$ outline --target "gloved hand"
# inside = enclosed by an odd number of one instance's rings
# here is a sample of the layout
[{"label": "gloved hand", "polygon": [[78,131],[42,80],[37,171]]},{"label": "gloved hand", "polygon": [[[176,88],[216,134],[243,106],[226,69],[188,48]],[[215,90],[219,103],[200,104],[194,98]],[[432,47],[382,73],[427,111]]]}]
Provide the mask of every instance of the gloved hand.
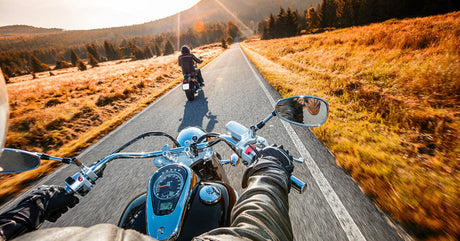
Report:
[{"label": "gloved hand", "polygon": [[251,176],[256,172],[264,168],[273,167],[280,168],[286,172],[288,188],[289,192],[291,184],[289,178],[293,171],[294,167],[293,163],[293,159],[286,150],[284,150],[283,146],[269,146],[259,151],[259,158],[254,161],[248,168],[243,175],[242,185],[243,189],[247,187],[247,182],[250,176]]},{"label": "gloved hand", "polygon": [[51,222],[55,222],[63,213],[67,212],[69,208],[73,208],[77,204],[79,203],[79,199],[73,194],[66,192],[65,188],[60,186],[42,186],[40,189],[34,192],[35,195],[40,196],[43,202],[45,213],[44,211],[44,216],[45,220],[47,220]]},{"label": "gloved hand", "polygon": [[283,146],[282,145],[278,147],[275,144],[274,146],[270,146],[263,149],[258,153],[261,155],[261,158],[265,158],[272,159],[280,164],[284,168],[288,175],[289,177],[292,173],[294,168],[293,162],[293,158],[289,153],[288,151],[284,150]]},{"label": "gloved hand", "polygon": [[73,194],[66,192],[65,188],[60,186],[41,186],[38,190],[33,192],[30,198],[26,198],[24,201],[28,202],[38,200],[36,201],[40,201],[43,206],[43,219],[47,220],[51,222],[55,222],[62,214],[68,211],[68,209],[73,207],[79,203],[79,199]]}]

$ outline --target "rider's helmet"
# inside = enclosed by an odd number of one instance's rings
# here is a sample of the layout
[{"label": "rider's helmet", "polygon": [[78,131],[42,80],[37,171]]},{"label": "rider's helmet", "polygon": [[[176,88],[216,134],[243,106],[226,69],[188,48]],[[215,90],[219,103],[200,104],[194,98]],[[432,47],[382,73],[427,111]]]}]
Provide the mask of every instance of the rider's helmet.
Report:
[{"label": "rider's helmet", "polygon": [[189,127],[179,132],[177,139],[177,140],[181,146],[184,146],[186,141],[190,141],[191,142],[197,140],[202,136],[206,134],[205,131],[198,127]]},{"label": "rider's helmet", "polygon": [[181,53],[184,54],[190,54],[190,50],[188,46],[184,45],[181,47]]},{"label": "rider's helmet", "polygon": [[7,91],[5,82],[2,71],[0,69],[0,154],[3,149],[8,127],[9,109]]}]

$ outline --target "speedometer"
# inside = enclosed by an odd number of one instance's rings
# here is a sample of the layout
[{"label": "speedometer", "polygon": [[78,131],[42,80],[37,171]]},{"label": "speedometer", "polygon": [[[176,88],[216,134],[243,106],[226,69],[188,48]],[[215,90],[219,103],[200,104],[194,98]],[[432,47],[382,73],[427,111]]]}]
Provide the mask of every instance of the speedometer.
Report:
[{"label": "speedometer", "polygon": [[181,174],[173,170],[165,170],[158,178],[154,183],[153,188],[155,197],[161,200],[166,200],[171,199],[179,195],[181,191],[184,184],[184,182],[183,178]]}]

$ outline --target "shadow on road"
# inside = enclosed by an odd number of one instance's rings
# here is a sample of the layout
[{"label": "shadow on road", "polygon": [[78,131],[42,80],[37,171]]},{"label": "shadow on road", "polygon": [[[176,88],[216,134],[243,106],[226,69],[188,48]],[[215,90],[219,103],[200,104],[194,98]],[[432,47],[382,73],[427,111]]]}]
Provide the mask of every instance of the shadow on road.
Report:
[{"label": "shadow on road", "polygon": [[212,115],[208,108],[208,98],[205,96],[203,91],[199,91],[199,92],[194,101],[187,101],[184,106],[184,113],[183,117],[178,121],[182,121],[178,129],[178,133],[182,130],[187,127],[196,126],[204,128],[203,125],[203,121],[205,117],[209,120],[205,129],[207,132],[211,132],[214,128],[216,123],[218,123],[216,115]]}]

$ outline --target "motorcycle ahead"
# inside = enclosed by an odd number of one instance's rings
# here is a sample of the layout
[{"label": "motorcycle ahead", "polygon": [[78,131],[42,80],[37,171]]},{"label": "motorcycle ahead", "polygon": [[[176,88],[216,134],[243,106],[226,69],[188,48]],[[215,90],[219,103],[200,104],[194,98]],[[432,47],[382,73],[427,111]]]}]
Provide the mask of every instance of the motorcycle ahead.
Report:
[{"label": "motorcycle ahead", "polygon": [[184,91],[186,96],[189,101],[193,101],[195,97],[195,94],[198,93],[199,88],[199,84],[197,80],[196,79],[196,75],[189,74],[185,74],[184,77],[182,84],[182,88]]},{"label": "motorcycle ahead", "polygon": [[[200,89],[200,85],[197,79],[198,77],[197,67],[195,63],[193,65],[195,69],[195,73],[193,74],[185,74],[182,83],[182,88],[184,91],[186,96],[189,101],[193,101],[195,97],[195,95]],[[199,58],[201,61],[201,56]]]},{"label": "motorcycle ahead", "polygon": [[[0,173],[14,173],[30,170],[39,166],[41,160],[53,160],[78,166],[81,170],[65,180],[67,191],[84,196],[90,192],[105,169],[112,160],[119,159],[153,158],[153,165],[158,168],[151,177],[145,192],[134,198],[126,208],[121,217],[118,224],[122,228],[133,229],[160,240],[187,240],[218,227],[230,226],[230,213],[239,196],[231,186],[222,166],[228,164],[235,166],[241,161],[246,166],[251,164],[258,156],[258,151],[269,145],[266,139],[255,134],[274,116],[294,124],[309,127],[320,126],[326,121],[328,114],[328,105],[326,101],[320,98],[311,96],[295,96],[279,100],[276,104],[274,111],[258,124],[248,128],[234,121],[230,121],[226,126],[228,134],[208,133],[198,127],[189,127],[181,131],[176,138],[162,132],[148,132],[136,137],[120,147],[111,154],[98,161],[86,166],[76,158],[60,158],[38,153],[34,153],[15,149],[4,148],[0,157]],[[159,151],[137,153],[133,152],[121,152],[126,148],[132,145],[142,138],[159,136],[168,137],[172,141],[173,147],[167,144]],[[221,155],[213,150],[214,145],[221,142],[226,144],[235,152],[229,160],[222,160]],[[291,176],[291,186],[301,194],[307,185],[295,176]],[[303,162],[303,159],[293,159],[297,162]]]}]

